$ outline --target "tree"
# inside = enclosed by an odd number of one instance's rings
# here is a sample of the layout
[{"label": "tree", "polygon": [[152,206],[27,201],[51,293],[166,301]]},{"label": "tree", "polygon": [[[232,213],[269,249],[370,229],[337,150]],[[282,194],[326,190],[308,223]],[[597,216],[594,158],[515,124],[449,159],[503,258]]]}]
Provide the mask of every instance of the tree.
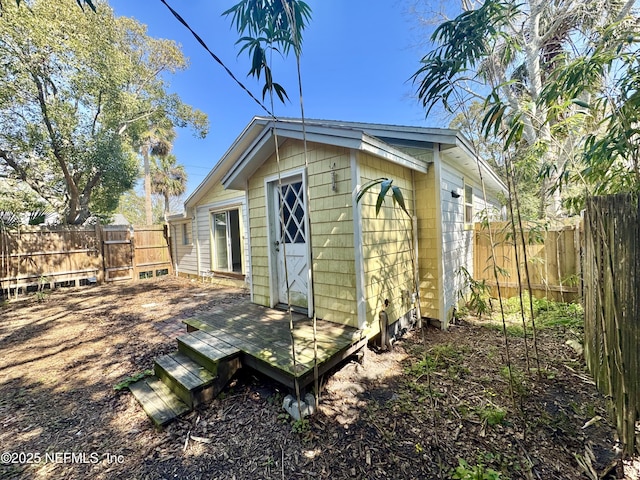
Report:
[{"label": "tree", "polygon": [[152,164],[151,185],[151,192],[162,196],[164,200],[164,221],[170,213],[170,201],[172,197],[177,197],[181,195],[186,191],[187,181],[187,174],[183,165],[177,163],[176,155],[171,154],[164,156],[156,156]]},{"label": "tree", "polygon": [[168,124],[172,127],[192,126],[199,135],[206,135],[207,121],[204,114],[181,102],[177,96],[167,93],[163,75],[185,68],[186,62],[175,42],[148,38],[144,26],[129,18],[115,18],[109,6],[99,2],[95,12],[83,10],[72,2],[61,0],[31,2],[29,15],[11,2],[4,3],[0,25],[0,161],[14,176],[27,184],[71,224],[83,223],[91,214],[113,211],[121,193],[131,188],[139,172],[135,149],[151,126]]},{"label": "tree", "polygon": [[153,223],[152,201],[151,194],[156,193],[152,184],[152,178],[151,157],[166,157],[172,149],[172,143],[175,137],[175,131],[171,124],[154,124],[140,136],[138,150],[143,159],[143,170],[145,201],[145,221],[148,226]]},{"label": "tree", "polygon": [[[588,184],[590,194],[602,194],[635,191],[640,191],[640,130],[638,122],[640,118],[640,67],[638,63],[640,52],[640,34],[636,18],[627,18],[604,28],[599,38],[590,44],[586,52],[566,63],[557,71],[553,81],[547,85],[541,96],[544,101],[559,107],[550,113],[557,129],[561,132],[574,128],[576,124],[585,126],[585,133],[581,139],[577,170],[561,172],[566,183],[577,183]],[[584,208],[584,201],[577,200],[575,205],[578,210]]]},{"label": "tree", "polygon": [[273,80],[273,76],[269,61],[269,51],[275,51],[286,57],[293,47],[297,58],[301,54],[302,33],[311,17],[311,9],[306,3],[300,0],[242,0],[222,14],[231,17],[232,21],[241,37],[236,43],[242,45],[238,55],[247,50],[252,61],[248,76],[255,76],[258,81],[264,72],[264,85],[262,93],[263,101],[268,93],[277,95],[280,101],[284,103],[288,96],[284,88],[278,83]]},{"label": "tree", "polygon": [[600,0],[573,2],[564,1],[526,0],[518,3],[508,0],[487,0],[476,8],[469,8],[454,19],[446,21],[437,27],[431,38],[438,46],[422,58],[422,66],[414,75],[418,96],[428,113],[439,102],[450,114],[474,98],[484,103],[484,131],[500,138],[511,150],[510,155],[536,155],[541,175],[539,216],[545,213],[555,216],[561,212],[559,191],[552,188],[558,181],[572,150],[574,140],[557,134],[551,113],[554,106],[542,101],[543,86],[553,78],[558,68],[582,51],[591,39],[598,36],[604,25],[621,18],[629,12],[635,1]]}]

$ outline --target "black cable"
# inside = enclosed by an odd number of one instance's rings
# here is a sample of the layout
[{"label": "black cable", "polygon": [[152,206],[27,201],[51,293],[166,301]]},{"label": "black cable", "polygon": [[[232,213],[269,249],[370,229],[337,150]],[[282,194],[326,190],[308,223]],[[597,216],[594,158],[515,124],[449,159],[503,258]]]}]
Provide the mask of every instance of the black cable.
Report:
[{"label": "black cable", "polygon": [[160,0],[170,11],[178,21],[186,27],[195,38],[213,58],[216,62],[220,64],[234,81],[273,119],[277,120],[274,114],[247,89],[236,77],[217,55],[212,52],[207,45],[201,38],[179,14],[168,4],[166,0]]}]

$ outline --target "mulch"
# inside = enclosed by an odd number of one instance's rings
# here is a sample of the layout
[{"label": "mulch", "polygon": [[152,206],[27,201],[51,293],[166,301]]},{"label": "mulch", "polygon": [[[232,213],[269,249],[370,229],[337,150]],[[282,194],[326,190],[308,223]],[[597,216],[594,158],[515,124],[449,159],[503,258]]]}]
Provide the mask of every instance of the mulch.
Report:
[{"label": "mulch", "polygon": [[[445,332],[432,328],[407,333],[390,353],[367,347],[362,363],[351,359],[323,379],[319,411],[307,422],[294,422],[281,407],[287,389],[249,369],[242,369],[218,398],[161,430],[156,430],[129,392],[115,392],[112,387],[125,377],[152,367],[155,356],[173,351],[182,318],[247,299],[246,292],[218,289],[174,278],[134,284],[105,286],[54,292],[42,303],[32,299],[7,304],[0,311],[0,444],[5,452],[86,454],[87,462],[51,457],[49,461],[0,463],[1,478],[267,479],[418,478],[451,478],[460,465],[499,472],[501,479],[589,479],[593,473],[608,472],[608,478],[626,478],[616,446],[615,430],[607,420],[606,404],[586,372],[583,359],[565,344],[563,331],[550,331],[539,337],[541,375],[527,369],[523,339],[512,337],[510,343],[514,396],[510,394],[504,342],[499,332],[467,321]],[[634,475],[631,464],[627,463],[627,475]],[[505,413],[496,423],[495,412]]]}]

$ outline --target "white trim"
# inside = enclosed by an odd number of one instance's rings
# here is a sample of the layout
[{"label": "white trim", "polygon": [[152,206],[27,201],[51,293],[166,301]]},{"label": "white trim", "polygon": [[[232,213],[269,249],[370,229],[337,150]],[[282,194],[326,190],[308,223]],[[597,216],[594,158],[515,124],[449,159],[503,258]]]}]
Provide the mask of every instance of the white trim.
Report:
[{"label": "white trim", "polygon": [[276,228],[273,217],[274,215],[273,210],[274,210],[272,190],[272,184],[278,181],[278,177],[276,174],[275,180],[270,176],[264,178],[265,211],[266,215],[267,237],[267,253],[269,277],[269,305],[272,309],[277,304],[277,300],[279,296],[276,282],[273,278],[277,278],[276,263],[274,259],[275,255],[273,251],[274,241],[273,236]]},{"label": "white trim", "polygon": [[440,144],[434,150],[434,176],[435,202],[437,206],[435,224],[437,241],[436,246],[438,262],[438,282],[439,286],[438,291],[438,319],[441,322],[442,328],[446,330],[448,328],[445,309],[444,276],[443,240],[442,221],[443,216],[442,211],[443,206],[441,199],[442,182],[441,173]]},{"label": "white trim", "polygon": [[312,240],[312,231],[310,221],[310,190],[308,182],[308,172],[305,166],[302,173],[302,188],[304,189],[305,211],[305,226],[307,237],[307,267],[308,271],[307,278],[307,288],[308,292],[307,305],[308,318],[313,318],[314,310],[315,312],[314,306],[313,275]]},{"label": "white trim", "polygon": [[362,223],[360,207],[356,200],[360,187],[360,173],[359,164],[356,151],[352,149],[350,153],[351,186],[352,190],[353,225],[355,269],[356,283],[356,299],[358,326],[360,328],[364,328],[366,324],[365,274],[364,273],[364,255],[362,241]]},{"label": "white trim", "polygon": [[247,259],[245,265],[247,272],[245,275],[245,282],[248,282],[250,291],[250,299],[253,304],[254,302],[253,274],[252,267],[251,233],[250,226],[250,222],[249,190],[249,183],[247,179],[245,186],[244,200],[245,202],[243,214],[243,220],[247,245]]},{"label": "white trim", "polygon": [[210,204],[199,205],[198,208],[203,210],[208,209],[211,213],[211,211],[215,211],[222,210],[230,208],[237,207],[244,205],[245,201],[244,195],[223,201],[208,203]]},{"label": "white trim", "polygon": [[195,232],[196,262],[196,273],[199,278],[201,275],[200,241],[199,235],[198,222],[198,212],[196,207],[194,214],[192,225],[192,235],[193,233],[193,228],[195,228]]},{"label": "white trim", "polygon": [[[222,208],[209,210],[210,240],[210,272],[230,273],[237,274],[233,269],[233,248],[230,223],[230,212],[237,212],[238,216],[238,239],[241,257],[240,267],[242,271],[238,272],[246,277],[246,271],[244,267],[244,259],[246,255],[243,239],[243,227],[242,223],[243,207],[243,203],[232,205]],[[217,268],[215,264],[217,260],[216,251],[216,233],[214,219],[214,215],[224,214],[226,221],[225,237],[227,248],[227,270]]]},{"label": "white trim", "polygon": [[[256,157],[258,152],[267,146],[269,140],[276,140],[272,134],[272,128],[267,125],[251,143],[248,147],[241,151],[237,159],[222,177],[221,182],[224,188],[228,189],[230,184],[240,173],[245,162],[251,162]],[[278,136],[280,136],[280,132],[278,130]],[[246,178],[251,177],[248,174]]]},{"label": "white trim", "polygon": [[[352,128],[310,124],[306,129],[306,140],[310,142],[331,145],[348,149],[360,150],[404,167],[426,173],[428,165],[388,143],[367,133],[366,131]],[[274,138],[273,131],[276,127],[279,142],[285,139],[304,140],[299,124],[283,121],[270,121],[263,126],[263,131],[243,150],[237,153],[237,159],[223,176],[221,182],[225,189],[240,189],[239,181],[251,175],[258,166],[268,159],[274,147],[270,142]]]}]

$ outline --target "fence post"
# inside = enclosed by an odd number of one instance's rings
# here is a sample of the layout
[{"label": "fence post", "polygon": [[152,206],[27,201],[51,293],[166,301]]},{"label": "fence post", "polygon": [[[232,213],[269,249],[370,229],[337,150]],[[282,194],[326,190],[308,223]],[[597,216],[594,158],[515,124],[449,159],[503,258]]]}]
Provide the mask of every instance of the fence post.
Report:
[{"label": "fence post", "polygon": [[130,262],[132,270],[132,280],[135,282],[139,280],[139,273],[137,270],[136,260],[135,241],[135,226],[131,225],[128,230],[130,241],[130,252],[131,258]]},{"label": "fence post", "polygon": [[97,284],[103,284],[105,277],[105,269],[104,254],[103,231],[101,227],[100,222],[95,223],[95,245],[97,261]]}]

